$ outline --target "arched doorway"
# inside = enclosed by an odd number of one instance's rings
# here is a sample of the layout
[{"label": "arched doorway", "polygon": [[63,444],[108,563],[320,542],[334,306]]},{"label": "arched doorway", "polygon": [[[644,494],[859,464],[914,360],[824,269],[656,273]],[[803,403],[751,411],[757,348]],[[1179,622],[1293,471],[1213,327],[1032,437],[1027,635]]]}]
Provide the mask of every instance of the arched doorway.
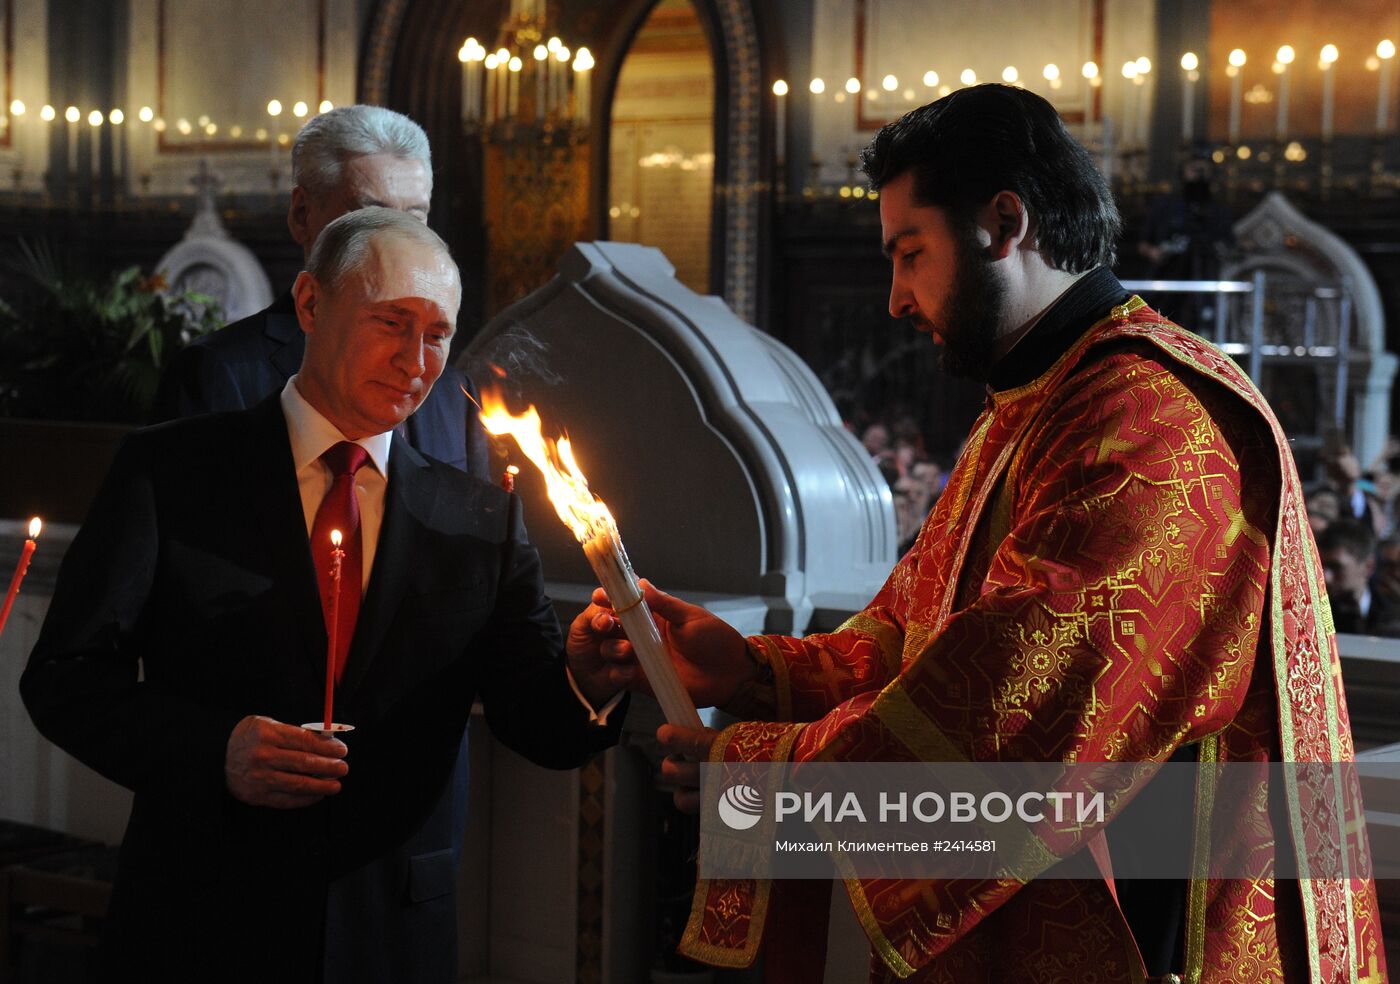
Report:
[{"label": "arched doorway", "polygon": [[606,229],[607,239],[640,243],[661,249],[675,266],[677,279],[698,292],[710,291],[714,168],[714,57],[703,25],[692,0],[660,0],[635,36],[623,62],[611,104]]}]

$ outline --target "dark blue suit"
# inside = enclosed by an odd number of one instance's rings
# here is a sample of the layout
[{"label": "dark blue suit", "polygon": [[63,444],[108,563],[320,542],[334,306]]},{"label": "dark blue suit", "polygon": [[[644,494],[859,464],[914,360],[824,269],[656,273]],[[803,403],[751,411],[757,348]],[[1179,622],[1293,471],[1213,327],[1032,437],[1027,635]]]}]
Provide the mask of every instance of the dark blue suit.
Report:
[{"label": "dark blue suit", "polygon": [[206,415],[139,431],[127,440],[61,569],[49,614],[21,682],[21,693],[40,731],[85,763],[137,794],[120,856],[104,964],[112,981],[310,981],[450,984],[456,980],[454,865],[443,805],[475,694],[480,696],[492,733],[540,765],[569,769],[616,740],[619,724],[593,728],[567,683],[558,624],[544,590],[538,555],[525,537],[518,497],[422,455],[395,436],[384,515],[370,583],[354,634],[336,707],[357,729],[348,739],[350,771],[339,794],[313,806],[288,810],[247,806],[226,792],[225,746],[234,724],[252,712],[295,723],[315,716],[322,696],[326,636],[284,416],[274,396],[248,412]]},{"label": "dark blue suit", "polygon": [[[300,369],[305,343],[290,290],[266,309],[205,336],[180,351],[165,374],[156,402],[155,422],[208,413],[246,409],[281,391],[288,379]],[[455,863],[460,859],[468,805],[468,742],[464,733],[448,793],[425,826],[436,831],[451,829],[451,864],[431,878],[445,884],[424,890],[407,876],[423,874],[422,860],[409,855],[413,847],[349,874],[334,886],[328,907],[328,950],[327,981],[373,980],[375,971],[364,965],[335,967],[335,956],[355,951],[342,943],[363,935],[366,914],[381,911],[375,897],[400,897],[416,903],[425,891],[451,890],[455,883]],[[398,431],[413,448],[485,481],[490,481],[487,439],[479,423],[476,386],[468,377],[449,364],[421,407]]]}]

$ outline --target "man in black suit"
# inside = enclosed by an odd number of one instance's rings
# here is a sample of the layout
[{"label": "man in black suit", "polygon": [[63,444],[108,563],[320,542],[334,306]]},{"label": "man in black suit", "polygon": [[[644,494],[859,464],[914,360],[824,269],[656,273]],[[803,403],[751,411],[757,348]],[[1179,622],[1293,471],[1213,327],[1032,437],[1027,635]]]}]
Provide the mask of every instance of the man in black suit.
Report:
[{"label": "man in black suit", "polygon": [[[136,792],[114,889],[105,962],[108,979],[120,981],[232,980],[450,982],[456,975],[451,835],[438,810],[475,695],[480,695],[492,730],[517,751],[548,767],[570,768],[617,739],[620,697],[589,630],[606,627],[609,616],[592,607],[579,616],[564,647],[514,495],[415,451],[395,430],[431,392],[446,362],[461,290],[457,270],[435,233],[397,211],[369,207],[327,225],[293,291],[307,342],[303,366],[280,392],[247,411],[200,416],[138,431],[125,442],[85,524],[64,560],[48,616],[21,682],[21,693],[40,732],[90,766]],[[356,727],[344,742],[295,725],[320,716],[332,607],[321,534],[327,517],[345,533],[335,717]],[[330,936],[328,909],[334,884],[375,860],[384,893],[362,895],[353,933]]]},{"label": "man in black suit", "polygon": [[[405,116],[382,107],[357,105],[335,108],[308,121],[298,134],[292,150],[293,187],[288,215],[288,230],[307,258],[322,228],[343,213],[370,205],[392,207],[427,222],[433,183],[429,143],[422,128]],[[281,388],[301,364],[304,342],[290,291],[266,309],[195,341],[176,356],[164,377],[156,400],[155,421],[252,406]],[[449,365],[429,399],[405,424],[403,435],[414,448],[482,478],[488,478],[488,447],[478,420],[475,385],[464,374]]]}]

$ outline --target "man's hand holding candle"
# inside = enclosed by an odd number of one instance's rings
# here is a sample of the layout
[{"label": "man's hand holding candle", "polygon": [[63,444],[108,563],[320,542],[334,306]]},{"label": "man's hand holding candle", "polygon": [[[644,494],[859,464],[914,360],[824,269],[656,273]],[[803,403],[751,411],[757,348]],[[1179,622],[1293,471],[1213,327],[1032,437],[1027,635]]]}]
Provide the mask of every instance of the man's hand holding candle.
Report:
[{"label": "man's hand holding candle", "polygon": [[[734,628],[704,609],[667,594],[643,579],[640,585],[679,678],[697,707],[723,706],[736,696],[742,686],[756,677],[759,668],[749,654],[745,640]],[[611,603],[601,587],[593,592],[592,603],[574,622],[570,631],[570,653],[596,646],[598,657],[610,666],[608,680],[614,689],[625,686],[648,694],[652,693],[632,647],[611,615]]]},{"label": "man's hand holding candle", "polygon": [[287,809],[309,806],[340,791],[340,780],[348,773],[348,766],[344,759],[348,747],[337,738],[322,737],[320,733],[260,716],[247,716],[231,731],[226,750],[225,777],[230,794],[248,805]]},{"label": "man's hand holding candle", "polygon": [[[640,586],[681,682],[698,707],[721,706],[732,700],[744,685],[754,679],[759,671],[742,636],[725,622],[704,609],[667,594],[643,579]],[[606,667],[607,679],[613,688],[624,686],[650,694],[645,674],[612,611],[605,591],[596,588],[590,606],[575,619],[570,631],[570,653],[586,651]],[[710,728],[692,729],[664,723],[657,731],[658,742],[670,753],[662,764],[662,779],[680,788],[673,794],[677,807],[686,813],[699,811],[699,772],[697,763],[705,760],[718,732]]]}]

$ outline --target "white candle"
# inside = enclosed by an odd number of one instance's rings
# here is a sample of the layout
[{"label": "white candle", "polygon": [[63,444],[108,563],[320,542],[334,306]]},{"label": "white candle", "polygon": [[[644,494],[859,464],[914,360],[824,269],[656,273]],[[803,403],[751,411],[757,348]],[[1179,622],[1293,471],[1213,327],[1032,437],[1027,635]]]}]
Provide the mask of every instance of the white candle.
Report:
[{"label": "white candle", "polygon": [[561,115],[566,119],[572,115],[569,104],[569,60],[571,56],[570,49],[562,45],[554,52],[554,60],[558,66],[558,74],[556,104]]},{"label": "white candle", "polygon": [[692,700],[680,681],[648,608],[617,531],[613,528],[583,542],[584,552],[625,631],[668,722],[676,726],[698,729],[703,726]]},{"label": "white candle", "polygon": [[497,116],[496,105],[498,79],[496,57],[493,52],[485,57],[484,64],[486,75],[485,121],[487,125],[493,124]]},{"label": "white candle", "polygon": [[114,159],[114,178],[117,188],[125,190],[127,174],[127,161],[128,141],[127,134],[128,126],[124,125],[125,121],[124,113],[119,107],[111,111],[109,115],[109,122],[115,127],[113,145]]},{"label": "white candle", "polygon": [[523,65],[522,60],[517,56],[511,58],[508,63],[509,79],[507,114],[513,122],[517,116],[519,109],[519,93],[520,75]]},{"label": "white candle", "polygon": [[537,44],[533,52],[534,62],[532,70],[535,78],[535,99],[534,118],[538,122],[544,119],[547,110],[545,85],[547,73],[548,49],[542,44]]},{"label": "white candle", "polygon": [[91,138],[89,152],[90,173],[92,182],[94,196],[97,196],[101,175],[101,151],[100,140],[103,115],[100,110],[91,110],[88,116]]},{"label": "white candle", "polygon": [[462,121],[477,119],[472,110],[472,68],[476,63],[471,59],[476,47],[476,38],[468,38],[455,55],[462,64]]},{"label": "white candle", "polygon": [[1376,119],[1376,131],[1378,135],[1383,135],[1387,129],[1388,107],[1390,88],[1391,69],[1396,53],[1396,46],[1390,39],[1386,39],[1377,44],[1376,53],[1380,60],[1378,76],[1378,97]]},{"label": "white candle", "polygon": [[15,153],[14,172],[16,189],[17,191],[24,162],[24,148],[21,136],[21,128],[27,108],[21,99],[15,98],[12,102],[9,109],[13,127],[11,134],[11,145]]},{"label": "white candle", "polygon": [[1324,142],[1331,140],[1333,135],[1334,98],[1335,72],[1334,65],[1338,58],[1338,48],[1332,44],[1327,44],[1320,50],[1319,67],[1322,73],[1322,94],[1321,137]]},{"label": "white candle", "polygon": [[1245,51],[1235,48],[1230,54],[1227,73],[1231,78],[1231,98],[1229,111],[1228,142],[1233,146],[1238,146],[1240,139],[1242,91],[1242,69],[1246,61]]},{"label": "white candle", "polygon": [[1130,61],[1125,63],[1122,69],[1122,77],[1135,87],[1123,91],[1123,104],[1122,149],[1126,152],[1136,133],[1136,128],[1133,115],[1138,103],[1138,95],[1136,87],[1139,83],[1137,69],[1135,61]]},{"label": "white candle", "polygon": [[1197,55],[1193,52],[1188,52],[1183,55],[1180,63],[1183,70],[1182,97],[1182,142],[1187,145],[1194,141],[1194,115],[1195,87],[1199,77],[1198,67],[1199,63]]},{"label": "white candle", "polygon": [[772,88],[775,98],[775,158],[780,163],[785,160],[785,139],[787,104],[786,97],[789,90],[785,80],[780,79],[775,81]]},{"label": "white candle", "polygon": [[81,118],[81,114],[77,107],[70,105],[65,111],[65,119],[67,123],[67,158],[68,172],[70,182],[76,182],[78,163],[78,123]]},{"label": "white candle", "polygon": [[1294,49],[1287,44],[1278,49],[1276,60],[1279,67],[1279,89],[1275,137],[1280,144],[1286,140],[1288,128],[1287,122],[1289,107],[1289,90],[1291,65],[1295,57]]},{"label": "white candle", "polygon": [[283,107],[278,99],[271,99],[267,106],[267,112],[272,119],[272,123],[269,133],[269,161],[270,175],[274,180],[279,169],[278,154],[278,146],[280,134],[280,115]]},{"label": "white candle", "polygon": [[1147,82],[1152,69],[1150,60],[1143,55],[1136,60],[1137,75],[1134,80],[1138,95],[1137,117],[1138,121],[1138,143],[1141,148],[1146,148],[1149,141],[1151,92]]},{"label": "white candle", "polygon": [[591,71],[595,63],[592,55],[588,48],[582,46],[574,57],[574,68],[576,76],[576,92],[577,114],[579,123],[585,126],[589,125],[591,117]]}]

